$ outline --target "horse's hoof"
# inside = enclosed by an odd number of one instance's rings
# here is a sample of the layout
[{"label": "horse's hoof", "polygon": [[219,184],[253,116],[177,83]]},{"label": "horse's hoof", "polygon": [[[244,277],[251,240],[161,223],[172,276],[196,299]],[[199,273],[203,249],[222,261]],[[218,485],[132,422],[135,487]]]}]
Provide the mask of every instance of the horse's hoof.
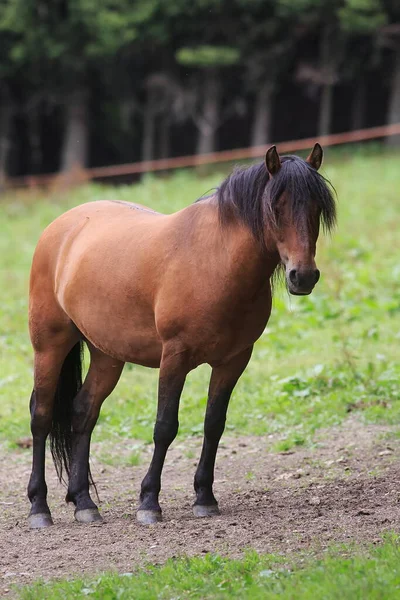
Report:
[{"label": "horse's hoof", "polygon": [[30,529],[39,529],[46,528],[53,525],[53,521],[50,513],[35,513],[37,514],[32,514],[28,516],[28,524]]},{"label": "horse's hoof", "polygon": [[193,507],[193,512],[195,517],[199,517],[200,518],[216,516],[221,514],[218,505],[209,505],[209,506],[194,504]]},{"label": "horse's hoof", "polygon": [[75,510],[74,517],[77,522],[87,524],[97,522],[102,522],[103,519],[99,512],[98,508],[91,508],[85,509]]},{"label": "horse's hoof", "polygon": [[151,510],[144,510],[139,509],[137,512],[137,521],[142,524],[147,525],[154,524],[161,521],[162,519],[162,515],[161,511]]}]

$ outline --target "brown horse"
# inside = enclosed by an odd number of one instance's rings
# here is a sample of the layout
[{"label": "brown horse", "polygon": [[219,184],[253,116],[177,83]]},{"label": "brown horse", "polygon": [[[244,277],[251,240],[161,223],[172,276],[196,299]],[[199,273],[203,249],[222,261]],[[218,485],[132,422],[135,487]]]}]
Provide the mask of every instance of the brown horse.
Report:
[{"label": "brown horse", "polygon": [[[125,361],[160,369],[157,418],[154,430],[154,455],[142,484],[137,519],[144,524],[161,520],[159,497],[162,470],[167,450],[177,433],[179,400],[188,372],[204,362],[212,367],[204,429],[204,444],[194,480],[195,495],[194,514],[200,517],[218,514],[218,505],[213,493],[214,465],[231,393],[251,357],[253,346],[265,328],[271,311],[271,279],[279,264],[285,267],[288,291],[293,294],[309,294],[320,277],[314,261],[320,222],[330,231],[335,221],[335,202],[327,182],[317,171],[322,161],[322,148],[316,144],[306,161],[293,155],[280,158],[274,146],[270,148],[263,163],[233,172],[213,194],[171,215],[160,214],[141,206],[122,202],[101,201],[81,205],[60,216],[43,232],[34,255],[30,283],[29,325],[34,354],[34,387],[30,403],[33,444],[33,467],[27,492],[32,505],[28,522],[33,529],[52,525],[44,473],[46,438],[50,435],[52,453],[60,480],[64,468],[68,476],[67,501],[75,503],[75,520],[86,523],[102,519],[89,493],[90,474],[89,463],[90,438],[102,404],[119,380]],[[90,367],[82,385],[81,352],[84,341],[90,350]]]}]

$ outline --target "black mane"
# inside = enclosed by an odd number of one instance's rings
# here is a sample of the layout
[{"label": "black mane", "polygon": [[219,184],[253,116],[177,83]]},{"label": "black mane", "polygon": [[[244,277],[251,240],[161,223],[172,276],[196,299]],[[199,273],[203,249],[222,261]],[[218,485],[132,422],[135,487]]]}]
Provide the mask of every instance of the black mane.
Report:
[{"label": "black mane", "polygon": [[248,167],[235,169],[220,185],[216,193],[221,223],[227,223],[231,218],[233,214],[249,227],[255,237],[260,240],[264,239],[263,235],[266,228],[275,229],[279,226],[278,201],[283,192],[287,192],[294,223],[301,223],[308,214],[312,205],[317,205],[320,211],[320,219],[325,230],[329,231],[334,227],[336,220],[336,214],[335,201],[331,184],[304,160],[296,156],[289,155],[281,158],[282,167],[274,177],[270,178],[265,162]]}]

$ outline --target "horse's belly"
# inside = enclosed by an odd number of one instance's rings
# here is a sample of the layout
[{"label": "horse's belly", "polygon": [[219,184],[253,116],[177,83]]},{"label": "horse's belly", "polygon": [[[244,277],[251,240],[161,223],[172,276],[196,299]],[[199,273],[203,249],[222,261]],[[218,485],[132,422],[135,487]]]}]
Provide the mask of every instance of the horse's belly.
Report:
[{"label": "horse's belly", "polygon": [[158,368],[160,364],[162,349],[161,341],[157,333],[152,311],[137,307],[125,307],[125,310],[119,310],[109,302],[87,304],[82,302],[82,296],[79,305],[66,307],[66,311],[84,337],[96,347],[106,354],[122,361],[134,363],[144,366]]},{"label": "horse's belly", "polygon": [[118,359],[124,362],[128,362],[146,367],[155,368],[160,368],[162,349],[160,341],[146,339],[144,340],[136,338],[129,340],[126,344],[122,343],[116,344],[111,343],[109,346],[103,344],[102,346],[94,344],[105,353]]},{"label": "horse's belly", "polygon": [[83,324],[79,328],[85,337],[96,347],[106,354],[124,362],[128,362],[148,367],[158,368],[160,365],[162,349],[161,342],[155,332],[139,330],[122,331],[117,328],[113,329],[112,325],[107,328],[107,332],[98,331]]}]

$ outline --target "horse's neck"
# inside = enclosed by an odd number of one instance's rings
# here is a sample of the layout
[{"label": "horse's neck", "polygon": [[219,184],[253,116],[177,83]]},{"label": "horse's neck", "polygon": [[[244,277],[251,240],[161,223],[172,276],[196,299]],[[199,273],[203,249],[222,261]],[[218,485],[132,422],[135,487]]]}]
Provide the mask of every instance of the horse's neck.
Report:
[{"label": "horse's neck", "polygon": [[232,239],[231,251],[232,261],[231,259],[232,276],[239,276],[241,282],[249,288],[255,290],[265,285],[265,282],[271,278],[279,262],[279,255],[275,252],[271,251],[267,251],[262,243],[254,238],[253,234],[247,227],[240,225],[241,226],[231,232],[231,241]]},{"label": "horse's neck", "polygon": [[230,280],[241,286],[247,286],[250,294],[252,289],[256,289],[270,279],[279,262],[279,255],[273,250],[267,251],[262,243],[256,240],[249,228],[242,223],[233,218],[230,223],[222,224],[219,218],[218,209],[212,197],[189,207],[183,211],[188,227],[192,230],[189,234],[194,243],[194,251],[203,254],[209,262],[209,268],[223,277],[225,281]]}]

